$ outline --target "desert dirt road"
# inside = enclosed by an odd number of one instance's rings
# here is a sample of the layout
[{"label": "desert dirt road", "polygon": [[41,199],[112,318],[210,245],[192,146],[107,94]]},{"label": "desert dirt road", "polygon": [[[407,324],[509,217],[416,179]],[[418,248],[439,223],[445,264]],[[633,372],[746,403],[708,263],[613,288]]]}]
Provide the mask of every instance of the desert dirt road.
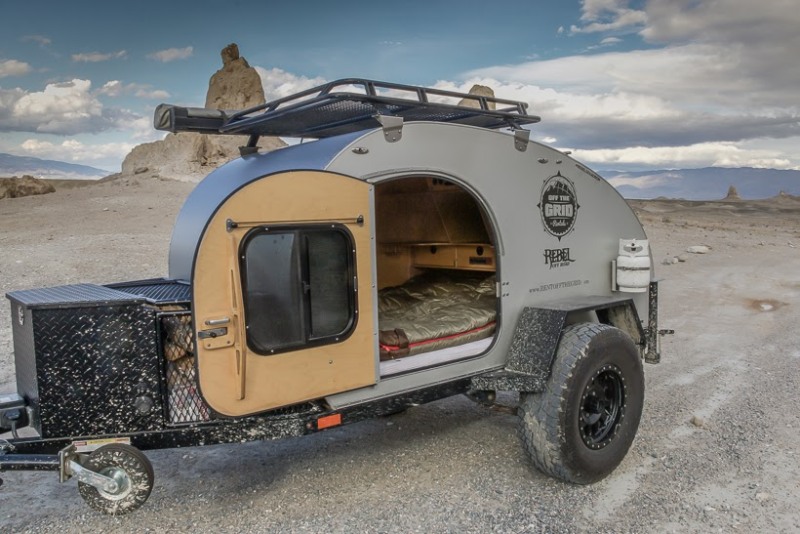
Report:
[{"label": "desert dirt road", "polygon": [[[60,485],[53,473],[6,473],[0,495],[0,532],[510,532],[800,532],[800,448],[797,444],[800,417],[800,203],[792,198],[772,201],[695,203],[668,201],[634,202],[648,233],[661,282],[660,326],[677,330],[662,342],[663,363],[646,366],[646,404],[639,433],[624,463],[607,480],[585,487],[562,484],[533,470],[517,440],[514,409],[490,409],[458,397],[414,408],[397,416],[365,422],[298,439],[150,452],[156,474],[156,487],[146,506],[132,515],[115,518],[98,515],[83,504],[73,481]],[[0,287],[1,291],[82,282],[104,283],[165,275],[171,224],[191,185],[176,182],[127,180],[62,190],[50,195],[0,201]],[[14,390],[13,356],[8,305],[0,315],[0,392]],[[702,244],[712,247],[706,255],[687,254],[685,262],[662,266],[662,258],[682,255],[687,247]],[[509,394],[499,396],[500,403],[513,407],[517,399]]]}]

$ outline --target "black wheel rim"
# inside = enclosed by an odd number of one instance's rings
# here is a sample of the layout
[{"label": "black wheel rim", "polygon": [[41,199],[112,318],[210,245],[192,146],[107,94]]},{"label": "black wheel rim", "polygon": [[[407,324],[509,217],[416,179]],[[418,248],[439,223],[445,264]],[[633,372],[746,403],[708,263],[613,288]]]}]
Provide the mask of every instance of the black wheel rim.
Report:
[{"label": "black wheel rim", "polygon": [[624,378],[619,368],[609,364],[598,369],[587,384],[581,398],[581,407],[579,424],[581,436],[585,444],[590,448],[594,450],[602,449],[612,442],[618,431],[624,416],[626,395]]}]

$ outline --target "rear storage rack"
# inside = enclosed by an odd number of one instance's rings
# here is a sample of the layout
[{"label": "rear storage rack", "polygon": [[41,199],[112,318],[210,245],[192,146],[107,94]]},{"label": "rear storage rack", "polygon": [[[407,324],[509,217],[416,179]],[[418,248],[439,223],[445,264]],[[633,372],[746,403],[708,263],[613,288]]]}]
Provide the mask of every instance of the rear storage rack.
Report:
[{"label": "rear storage rack", "polygon": [[[540,117],[527,114],[527,103],[523,102],[457,92],[355,78],[348,78],[330,82],[311,89],[240,111],[185,107],[161,103],[155,110],[154,127],[163,131],[250,135],[248,146],[254,147],[259,136],[277,136],[323,138],[379,127],[384,124],[383,117],[397,117],[405,121],[430,121],[455,123],[491,129],[508,128],[519,130],[523,125],[539,122]],[[446,103],[455,99],[465,100],[468,105],[457,105]]]}]

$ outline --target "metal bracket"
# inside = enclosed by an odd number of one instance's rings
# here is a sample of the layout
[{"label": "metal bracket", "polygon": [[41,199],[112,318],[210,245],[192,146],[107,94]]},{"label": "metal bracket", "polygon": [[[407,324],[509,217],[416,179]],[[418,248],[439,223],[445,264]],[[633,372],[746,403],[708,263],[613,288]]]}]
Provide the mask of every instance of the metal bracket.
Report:
[{"label": "metal bracket", "polygon": [[260,135],[253,134],[249,137],[247,145],[239,147],[240,156],[243,157],[254,154],[258,153],[259,149],[257,145]]},{"label": "metal bracket", "polygon": [[395,116],[378,114],[375,117],[382,126],[385,139],[389,143],[399,141],[402,137],[403,118]]},{"label": "metal bracket", "polygon": [[13,452],[15,449],[14,445],[9,442],[8,440],[4,439],[0,439],[0,455],[3,455],[9,452]]},{"label": "metal bracket", "polygon": [[102,491],[110,493],[116,493],[119,489],[119,484],[115,479],[92,471],[86,468],[76,461],[79,457],[75,444],[73,443],[58,452],[59,461],[59,477],[61,484],[73,476],[79,481],[83,483],[88,484]]},{"label": "metal bracket", "polygon": [[530,136],[530,130],[522,128],[514,130],[514,143],[515,147],[518,151],[525,152],[528,147]]},{"label": "metal bracket", "polygon": [[59,482],[64,483],[72,476],[72,472],[69,468],[69,462],[78,456],[74,442],[59,451],[58,455],[59,465]]},{"label": "metal bracket", "polygon": [[119,484],[115,479],[89,470],[73,460],[68,460],[66,466],[70,475],[75,477],[78,481],[92,486],[100,490],[113,494],[119,491]]},{"label": "metal bracket", "polygon": [[648,299],[649,301],[648,326],[645,332],[646,350],[644,362],[654,364],[660,363],[661,358],[660,351],[660,339],[658,325],[658,281],[651,281],[649,286]]},{"label": "metal bracket", "polygon": [[239,149],[240,156],[243,157],[254,154],[258,153],[258,147],[240,146]]}]

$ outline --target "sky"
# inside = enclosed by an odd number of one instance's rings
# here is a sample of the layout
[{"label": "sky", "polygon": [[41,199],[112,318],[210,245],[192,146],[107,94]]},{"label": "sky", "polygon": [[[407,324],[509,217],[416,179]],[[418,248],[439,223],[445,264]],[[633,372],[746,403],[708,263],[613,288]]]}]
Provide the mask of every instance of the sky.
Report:
[{"label": "sky", "polygon": [[594,169],[633,171],[716,166],[800,169],[800,0],[513,0],[341,1],[193,0],[118,2],[50,1],[6,3],[0,45],[0,152],[85,164],[115,172],[132,146],[164,137],[152,128],[152,110],[161,102],[202,107],[210,76],[221,67],[220,50],[229,43],[238,43],[242,55],[260,73],[268,101],[339,78],[356,77],[466,91],[475,83],[490,86],[499,97],[529,102],[529,113],[541,116],[543,122],[533,125],[531,139],[568,151]]}]

